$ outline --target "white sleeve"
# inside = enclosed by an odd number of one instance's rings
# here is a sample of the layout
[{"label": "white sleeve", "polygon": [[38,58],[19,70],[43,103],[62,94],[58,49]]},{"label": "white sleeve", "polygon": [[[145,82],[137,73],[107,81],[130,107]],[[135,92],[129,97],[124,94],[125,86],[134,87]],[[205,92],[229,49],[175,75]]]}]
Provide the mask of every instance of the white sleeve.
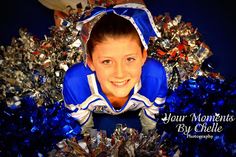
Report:
[{"label": "white sleeve", "polygon": [[155,114],[158,114],[159,110],[157,109],[159,108],[153,105],[151,107],[144,109],[141,110],[139,114],[140,118],[140,120],[142,127],[142,132],[146,134],[148,133],[148,131],[156,128],[156,123],[157,123],[155,118]]},{"label": "white sleeve", "polygon": [[159,99],[161,98],[156,98],[155,102],[149,107],[147,108],[142,109],[139,114],[142,127],[142,131],[145,133],[148,133],[148,130],[151,130],[156,128],[156,124],[157,122],[155,116],[155,115],[159,114],[159,109],[164,106],[165,100],[165,98]]},{"label": "white sleeve", "polygon": [[83,133],[94,126],[93,120],[92,113],[91,111],[86,109],[87,110],[80,109],[73,105],[66,105],[66,107],[72,111],[73,111],[70,115],[77,120],[78,120],[78,121],[80,124],[82,129],[82,133]]}]

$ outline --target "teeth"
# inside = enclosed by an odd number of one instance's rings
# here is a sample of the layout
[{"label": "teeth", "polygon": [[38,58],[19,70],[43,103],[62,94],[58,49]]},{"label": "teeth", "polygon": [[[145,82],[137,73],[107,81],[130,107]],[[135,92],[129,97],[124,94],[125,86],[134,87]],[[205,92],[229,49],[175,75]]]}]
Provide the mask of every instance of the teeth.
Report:
[{"label": "teeth", "polygon": [[127,81],[117,82],[111,82],[116,86],[121,86],[125,85],[128,81],[126,80]]}]

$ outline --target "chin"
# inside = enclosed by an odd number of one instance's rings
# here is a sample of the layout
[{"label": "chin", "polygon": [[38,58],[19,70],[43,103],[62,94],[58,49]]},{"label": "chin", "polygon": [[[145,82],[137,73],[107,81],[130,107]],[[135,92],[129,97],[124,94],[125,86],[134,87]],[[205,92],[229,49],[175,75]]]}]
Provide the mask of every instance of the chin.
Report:
[{"label": "chin", "polygon": [[118,98],[123,98],[128,96],[129,94],[129,92],[122,93],[116,92],[118,93],[114,93],[114,96]]}]

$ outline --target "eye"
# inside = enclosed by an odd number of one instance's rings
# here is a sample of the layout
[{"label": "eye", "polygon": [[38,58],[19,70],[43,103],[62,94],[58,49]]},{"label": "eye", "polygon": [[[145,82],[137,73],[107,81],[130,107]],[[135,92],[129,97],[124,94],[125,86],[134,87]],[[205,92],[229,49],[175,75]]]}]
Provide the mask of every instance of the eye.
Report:
[{"label": "eye", "polygon": [[128,57],[127,60],[128,62],[132,62],[136,60],[134,57]]},{"label": "eye", "polygon": [[112,61],[107,59],[108,60],[103,60],[102,63],[103,64],[107,65],[112,63]]}]

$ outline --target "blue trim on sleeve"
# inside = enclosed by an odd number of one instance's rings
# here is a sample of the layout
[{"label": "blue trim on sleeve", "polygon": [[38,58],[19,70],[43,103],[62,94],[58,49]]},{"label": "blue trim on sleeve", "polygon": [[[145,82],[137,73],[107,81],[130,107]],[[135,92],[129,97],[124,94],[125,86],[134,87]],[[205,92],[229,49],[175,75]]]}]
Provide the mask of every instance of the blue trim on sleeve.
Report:
[{"label": "blue trim on sleeve", "polygon": [[98,101],[99,100],[103,100],[99,98],[98,98],[94,100],[89,103],[86,108],[82,109],[84,110],[88,109],[89,106],[94,102]]},{"label": "blue trim on sleeve", "polygon": [[144,113],[147,117],[155,122],[157,122],[157,119],[155,119],[151,117],[147,114],[146,110],[144,108]]},{"label": "blue trim on sleeve", "polygon": [[154,101],[153,105],[157,107],[163,107],[165,104],[166,103],[158,104]]},{"label": "blue trim on sleeve", "polygon": [[131,100],[135,100],[136,101],[141,102],[147,107],[151,107],[149,106],[142,100],[137,99],[135,98],[131,98]]},{"label": "blue trim on sleeve", "polygon": [[90,110],[90,113],[88,117],[85,122],[80,125],[82,126],[87,123],[92,113]]}]

